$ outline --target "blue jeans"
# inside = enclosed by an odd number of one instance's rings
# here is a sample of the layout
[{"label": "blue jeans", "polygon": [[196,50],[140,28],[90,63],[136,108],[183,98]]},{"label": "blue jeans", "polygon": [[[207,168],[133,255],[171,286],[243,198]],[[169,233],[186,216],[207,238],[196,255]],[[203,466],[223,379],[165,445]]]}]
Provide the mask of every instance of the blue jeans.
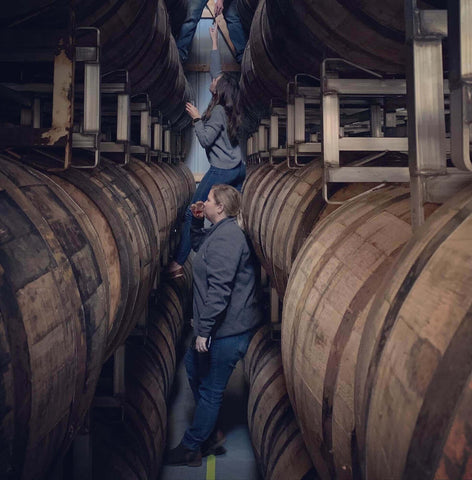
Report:
[{"label": "blue jeans", "polygon": [[[187,16],[181,30],[176,42],[179,52],[180,58],[183,64],[187,60],[190,48],[196,29],[198,23],[201,17],[204,8],[206,4],[206,0],[189,0],[188,5]],[[223,14],[226,21],[230,37],[236,52],[235,56],[238,63],[240,63],[242,58],[245,47],[247,42],[247,38],[242,26],[240,20],[237,10],[237,0],[225,0]]]},{"label": "blue jeans", "polygon": [[230,377],[238,361],[244,357],[255,330],[251,330],[237,335],[213,339],[208,353],[199,353],[191,347],[187,351],[184,360],[190,385],[195,398],[196,406],[192,425],[186,431],[181,443],[190,450],[198,450],[203,442],[209,437],[215,428],[223,398],[223,395]]},{"label": "blue jeans", "polygon": [[[226,184],[231,185],[240,191],[246,174],[246,166],[242,161],[239,165],[231,169],[222,169],[211,166],[202,179],[192,199],[191,203],[195,203],[198,201],[205,201],[213,185],[220,184]],[[183,224],[180,243],[174,256],[174,260],[180,265],[184,264],[190,252],[191,248],[190,230],[192,218],[192,214],[189,206],[185,212],[184,224]]]}]

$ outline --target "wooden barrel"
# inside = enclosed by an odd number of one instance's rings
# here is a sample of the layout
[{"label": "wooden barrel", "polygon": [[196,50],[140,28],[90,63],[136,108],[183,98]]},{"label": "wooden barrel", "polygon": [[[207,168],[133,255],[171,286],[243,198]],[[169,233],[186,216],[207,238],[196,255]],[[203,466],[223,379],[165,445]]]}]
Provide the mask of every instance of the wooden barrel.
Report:
[{"label": "wooden barrel", "polygon": [[157,9],[157,3],[153,0],[133,0],[124,2],[101,2],[78,4],[77,18],[81,26],[93,26],[100,29],[100,38],[102,49],[101,57],[105,71],[109,71],[124,68],[134,60],[152,39],[156,27],[155,20]]},{"label": "wooden barrel", "polygon": [[156,164],[152,163],[147,164],[134,158],[127,168],[137,176],[153,201],[148,205],[148,209],[154,212],[155,218],[159,230],[161,267],[167,265],[170,252],[170,239],[174,234],[183,211],[190,201],[195,190],[195,182],[192,174],[188,168],[181,162],[174,165]]},{"label": "wooden barrel", "polygon": [[[14,478],[39,478],[45,476],[53,460],[65,452],[91,404],[102,363],[128,335],[138,319],[147,309],[148,297],[160,255],[160,223],[164,216],[169,223],[162,229],[168,242],[171,222],[175,223],[178,211],[193,193],[194,183],[185,166],[153,166],[133,159],[126,170],[102,158],[101,167],[91,171],[75,170],[46,175],[26,164],[40,163],[48,167],[55,166],[54,156],[36,149],[23,152],[11,151],[1,156],[0,195],[1,220],[0,224],[0,331],[6,335],[0,339],[0,356],[7,358],[4,376],[0,377],[8,393],[2,403],[1,429],[5,434],[0,453],[2,460],[0,475],[7,474]],[[174,307],[167,307],[173,316],[183,316],[178,303],[190,298],[187,291],[183,294],[170,294]],[[74,152],[76,162],[89,161],[89,153]],[[168,386],[176,360],[166,356],[171,363],[166,378]],[[170,335],[175,343],[179,332],[173,327]],[[189,267],[186,267],[187,277],[178,281],[189,283]],[[167,199],[171,204],[171,210],[167,210]]]},{"label": "wooden barrel", "polygon": [[[153,16],[147,18],[148,23],[151,19],[155,25],[150,33],[146,44],[127,62],[130,74],[130,80],[136,92],[146,91],[156,78],[162,71],[165,60],[166,61],[170,38],[170,28],[168,21],[164,0],[160,0],[154,3],[154,9]],[[150,61],[152,52],[154,57],[154,61]]]},{"label": "wooden barrel", "polygon": [[279,344],[270,340],[270,328],[266,326],[258,330],[251,342],[244,360],[244,371],[250,387],[248,403],[248,424],[257,461],[263,478],[267,480],[285,479],[298,480],[307,480],[317,478],[312,462],[307,452],[292,410],[287,394],[280,352]]},{"label": "wooden barrel", "polygon": [[284,163],[274,166],[267,164],[253,171],[248,178],[243,192],[243,210],[242,212],[247,231],[252,241],[256,255],[266,271],[270,274],[272,273],[271,264],[264,256],[262,242],[260,237],[261,223],[261,218],[269,204],[268,201],[274,188],[281,184],[284,176],[288,176],[290,172]]},{"label": "wooden barrel", "polygon": [[270,56],[270,50],[271,46],[266,37],[268,33],[266,21],[267,17],[265,0],[261,0],[255,13],[251,28],[249,40],[252,58],[255,60],[253,66],[255,75],[263,79],[265,87],[270,98],[279,98],[284,99],[286,96],[286,87],[288,80],[279,70],[277,65],[274,65]]},{"label": "wooden barrel", "polygon": [[290,169],[285,163],[274,166],[267,164],[253,170],[246,181],[243,191],[243,214],[247,231],[253,242],[256,254],[272,280],[273,284],[281,298],[283,297],[293,261],[325,205],[322,199],[321,190],[322,169],[319,162],[315,161],[305,167],[298,169]]},{"label": "wooden barrel", "polygon": [[174,164],[175,170],[181,180],[180,190],[182,194],[183,206],[182,210],[182,214],[184,213],[192,198],[194,194],[196,187],[195,179],[193,174],[189,168],[182,162],[178,162]]},{"label": "wooden barrel", "polygon": [[[260,0],[252,20],[249,39],[250,55],[253,61],[248,57],[242,61],[242,77],[245,81],[241,82],[243,103],[248,111],[255,106],[260,109],[263,104],[269,105],[270,99],[277,98],[285,100],[287,84],[297,73],[306,73],[319,77],[320,63],[323,56],[323,45],[315,41],[303,21],[303,15],[300,19],[289,2],[284,9],[273,1]],[[253,76],[257,81],[249,80]],[[262,87],[253,88],[258,85]]]},{"label": "wooden barrel", "polygon": [[188,196],[187,184],[187,180],[180,175],[179,174],[175,165],[163,162],[158,165],[162,171],[166,174],[169,180],[170,185],[173,190],[176,199],[177,213],[177,218],[181,217],[187,206],[189,201]]},{"label": "wooden barrel", "polygon": [[[167,252],[170,251],[170,239],[176,237],[176,231],[180,227],[178,215],[186,206],[195,186],[192,176],[185,165],[147,164],[133,158],[128,168],[124,169],[116,166],[111,161],[103,160],[101,167],[92,171],[74,170],[56,174],[64,183],[60,185],[68,191],[87,213],[92,218],[97,215],[105,218],[104,222],[108,224],[118,248],[121,285],[120,299],[121,303],[109,337],[108,356],[125,339],[140,315],[144,314],[150,289],[159,265],[160,247],[161,240],[167,245]],[[23,161],[52,167],[54,163],[45,164],[47,159],[52,162],[51,155],[43,156],[39,149],[18,155]],[[88,153],[76,152],[74,161],[79,162],[88,162]],[[167,257],[162,262],[162,266],[167,263]],[[167,222],[162,226],[161,217]],[[116,255],[110,254],[116,262]],[[165,232],[161,239],[161,231]]]},{"label": "wooden barrel", "polygon": [[152,213],[151,217],[155,224],[155,230],[158,231],[160,259],[160,265],[165,264],[167,258],[169,253],[168,248],[168,239],[170,235],[170,224],[168,218],[167,205],[164,200],[163,195],[159,186],[159,180],[154,170],[145,163],[134,158],[126,168],[136,176],[147,191],[147,198],[153,200],[146,205]]},{"label": "wooden barrel", "polygon": [[246,121],[251,120],[250,124],[248,125],[249,131],[257,129],[259,118],[267,118],[270,113],[269,107],[270,103],[270,96],[265,89],[262,79],[255,74],[254,69],[254,65],[250,43],[248,43],[244,51],[241,63],[240,91],[241,93],[241,103],[244,110]]},{"label": "wooden barrel", "polygon": [[244,227],[245,231],[250,235],[252,239],[255,237],[253,227],[255,223],[254,218],[255,211],[252,203],[260,186],[261,182],[263,182],[267,175],[272,169],[271,165],[268,162],[257,167],[252,168],[248,168],[245,180],[243,184],[242,191],[241,208]]},{"label": "wooden barrel", "polygon": [[169,17],[172,29],[172,33],[175,39],[179,37],[180,30],[186,18],[188,5],[188,0],[178,0],[174,1],[170,0],[166,0],[166,7],[169,14]]},{"label": "wooden barrel", "polygon": [[[129,74],[132,93],[148,93],[154,108],[159,109],[172,124],[181,117],[185,109],[185,102],[190,100],[185,88],[186,82],[174,39],[171,34],[168,15],[164,0],[135,0],[120,3],[119,9],[112,1],[112,6],[85,10],[81,16],[79,8],[79,15],[83,25],[92,25],[100,28],[102,43],[104,73],[125,68]],[[187,125],[191,119],[186,115]]]},{"label": "wooden barrel", "polygon": [[469,186],[437,210],[417,232],[403,250],[388,277],[384,279],[369,311],[360,346],[356,372],[356,426],[364,471],[367,478],[380,478],[388,471],[391,478],[414,479],[472,479],[472,464],[471,459],[472,441],[470,435],[472,424],[470,396],[472,367],[472,324],[471,320],[472,302],[469,285],[472,279],[472,187]]},{"label": "wooden barrel", "polygon": [[13,163],[0,156],[0,302],[2,339],[0,343],[3,366],[0,378],[2,387],[1,416],[2,445],[0,455],[2,459],[1,472],[9,478],[44,478],[55,455],[67,448],[81,423],[92,399],[104,356],[109,322],[109,297],[106,258],[93,223],[67,194],[46,176],[31,168]]},{"label": "wooden barrel", "polygon": [[[175,196],[176,212],[173,223],[171,227],[170,246],[171,253],[173,253],[180,239],[180,230],[185,210],[189,204],[195,190],[195,183],[189,170],[182,162],[177,165],[173,165],[166,163],[160,163],[155,167],[158,168],[167,176],[171,190],[170,194]],[[185,171],[184,175],[181,174]]]},{"label": "wooden barrel", "polygon": [[[186,81],[182,67],[180,63],[178,52],[175,42],[172,37],[169,40],[165,55],[156,67],[156,75],[144,76],[139,84],[144,85],[147,92],[149,93],[152,104],[157,105],[167,119],[173,122],[185,111],[185,102],[190,100],[190,95],[186,88]],[[186,114],[186,118],[190,121],[190,117]]]},{"label": "wooden barrel", "polygon": [[[315,227],[300,251],[294,264],[284,300],[282,327],[282,357],[287,379],[287,388],[309,452],[318,471],[322,478],[359,479],[354,412],[354,383],[356,359],[368,309],[381,281],[388,273],[394,261],[411,236],[409,186],[393,185],[375,191],[347,203],[328,216]],[[342,189],[339,196],[334,195],[333,200],[350,195]]]},{"label": "wooden barrel", "polygon": [[[189,124],[191,118],[184,114],[186,103],[190,97],[186,87],[186,81],[170,26],[167,12],[164,0],[114,0],[106,2],[95,2],[91,0],[84,0],[74,5],[76,23],[82,27],[96,27],[100,32],[100,58],[102,75],[118,70],[126,70],[129,74],[131,94],[149,93],[154,109],[159,109],[171,123],[177,122]],[[51,50],[51,62],[53,58],[53,47],[59,40],[61,30],[67,30],[69,23],[69,4],[62,2],[44,2],[40,0],[32,0],[27,7],[24,1],[16,5],[11,5],[0,13],[0,23],[11,29],[12,34],[4,38],[12,38],[12,49],[21,50],[24,41],[26,52],[38,43]],[[33,72],[32,81],[52,82],[51,69],[40,69],[35,65],[25,70]],[[77,38],[87,35],[95,35],[89,31],[82,30],[77,32]],[[22,41],[18,42],[16,28],[21,28]],[[49,40],[49,34],[41,36],[41,29],[46,29],[51,32]],[[79,78],[82,74],[80,68],[76,73]]]},{"label": "wooden barrel", "polygon": [[[328,0],[296,0],[292,3],[285,0],[275,0],[283,4],[289,3],[299,15],[303,15],[304,22],[313,36],[339,56],[369,68],[387,73],[404,73],[406,56],[405,39],[404,2],[398,0],[385,2],[381,5],[373,0],[364,0],[360,2],[350,2],[343,0],[339,0],[332,2]],[[445,0],[421,2],[421,8],[448,8]]]},{"label": "wooden barrel", "polygon": [[[86,191],[92,183],[97,189],[102,191],[101,197],[106,199],[107,204],[118,212],[121,228],[125,230],[128,255],[133,269],[129,299],[124,317],[118,326],[116,336],[108,342],[108,354],[112,353],[124,340],[140,318],[144,314],[150,289],[154,280],[153,276],[156,270],[158,258],[158,232],[154,231],[153,223],[142,197],[145,191],[126,171],[105,160],[101,167],[88,173],[76,172],[66,172],[60,175],[71,183]],[[96,197],[92,197],[96,201]]]},{"label": "wooden barrel", "polygon": [[261,240],[265,257],[271,259],[273,274],[273,282],[280,298],[284,295],[290,272],[297,254],[314,225],[325,204],[322,198],[322,176],[323,172],[320,162],[316,161],[309,166],[293,171],[291,175],[271,203],[272,208],[267,208],[267,217],[262,216],[262,223]]},{"label": "wooden barrel", "polygon": [[258,4],[258,0],[237,0],[237,6],[238,12],[242,25],[246,32],[249,32],[254,14]]},{"label": "wooden barrel", "polygon": [[[405,25],[402,0],[395,0],[380,3],[374,0],[365,0],[354,2],[342,0],[261,0],[253,16],[249,38],[250,52],[243,58],[241,87],[243,102],[247,111],[252,109],[261,110],[269,105],[271,98],[286,98],[286,85],[296,74],[305,73],[318,78],[322,59],[340,57],[365,67],[389,74],[404,74],[406,54],[405,39]],[[446,8],[446,2],[442,0],[421,1],[421,9],[436,8]]]},{"label": "wooden barrel", "polygon": [[176,362],[176,345],[180,340],[184,319],[184,313],[187,309],[192,285],[191,268],[188,261],[184,266],[185,276],[162,286],[152,303],[148,333],[145,343],[136,341],[128,342],[126,349],[126,378],[125,419],[123,423],[115,424],[105,421],[104,416],[97,415],[94,425],[94,442],[97,452],[94,463],[94,474],[97,478],[110,479],[136,480],[157,478],[165,445],[167,428],[167,408],[166,403],[175,372]]},{"label": "wooden barrel", "polygon": [[279,2],[272,0],[266,0],[266,11],[261,25],[263,38],[273,64],[277,66],[283,76],[291,80],[298,73],[311,74],[318,78],[320,73],[321,59],[331,54],[325,45],[317,41],[305,24],[304,14],[297,14],[293,7],[291,2]]}]

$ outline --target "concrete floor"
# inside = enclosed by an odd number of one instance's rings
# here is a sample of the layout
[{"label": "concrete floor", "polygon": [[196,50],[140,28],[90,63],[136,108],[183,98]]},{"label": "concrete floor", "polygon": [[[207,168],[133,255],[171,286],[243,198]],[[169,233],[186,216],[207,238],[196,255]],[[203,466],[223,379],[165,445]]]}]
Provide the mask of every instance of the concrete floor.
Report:
[{"label": "concrete floor", "polygon": [[[202,467],[189,467],[163,466],[159,480],[261,480],[254,455],[247,426],[247,388],[242,371],[241,362],[239,362],[229,382],[220,415],[220,426],[226,436],[226,454],[218,456],[210,456],[203,459]],[[168,423],[168,446],[175,447],[180,441],[193,416],[194,404],[192,393],[187,380],[183,361],[181,361],[175,379],[173,391],[169,402]]]}]

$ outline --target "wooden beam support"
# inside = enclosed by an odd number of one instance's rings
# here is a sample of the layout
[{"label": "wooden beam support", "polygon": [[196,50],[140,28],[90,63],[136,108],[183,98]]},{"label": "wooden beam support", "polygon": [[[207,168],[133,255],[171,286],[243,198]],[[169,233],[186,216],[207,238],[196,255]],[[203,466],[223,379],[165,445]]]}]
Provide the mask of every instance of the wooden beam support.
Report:
[{"label": "wooden beam support", "polygon": [[[210,68],[209,64],[185,64],[184,66],[184,70],[190,72],[209,72],[209,68]],[[240,72],[241,68],[239,64],[223,64],[222,67],[222,71],[225,72]]]}]

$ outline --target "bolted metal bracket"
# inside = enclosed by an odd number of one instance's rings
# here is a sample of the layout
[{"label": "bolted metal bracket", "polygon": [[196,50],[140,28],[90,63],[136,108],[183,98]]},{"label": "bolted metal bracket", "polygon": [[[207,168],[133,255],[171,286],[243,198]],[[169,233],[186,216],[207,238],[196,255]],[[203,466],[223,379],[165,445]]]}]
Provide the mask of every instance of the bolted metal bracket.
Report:
[{"label": "bolted metal bracket", "polygon": [[94,161],[93,165],[82,165],[70,164],[71,167],[82,169],[92,169],[97,167],[100,162],[100,143],[99,138],[101,127],[101,78],[100,55],[100,32],[98,28],[92,27],[78,27],[75,32],[85,32],[89,31],[95,33],[94,40],[92,45],[87,45],[75,46],[76,58],[76,62],[84,62],[84,82],[83,119],[81,131],[73,134],[72,139],[72,147],[88,148],[94,152]]}]

